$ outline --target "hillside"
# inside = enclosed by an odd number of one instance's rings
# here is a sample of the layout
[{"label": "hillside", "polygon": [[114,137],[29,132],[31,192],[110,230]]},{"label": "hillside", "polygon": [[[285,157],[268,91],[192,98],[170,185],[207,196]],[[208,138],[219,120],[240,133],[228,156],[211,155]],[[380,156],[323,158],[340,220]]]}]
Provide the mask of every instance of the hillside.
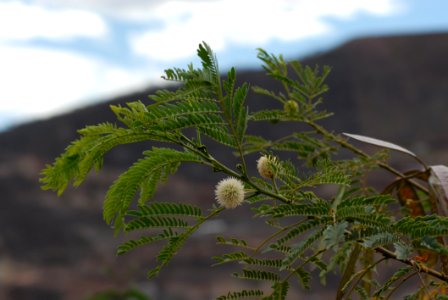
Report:
[{"label": "hillside", "polygon": [[[38,180],[40,168],[52,161],[76,135],[77,128],[114,119],[108,105],[140,99],[144,102],[154,90],[146,90],[120,97],[49,119],[22,125],[0,134],[0,188],[2,196],[0,207],[0,299],[70,299],[81,299],[95,291],[111,287],[139,286],[154,295],[156,299],[208,299],[225,291],[228,285],[235,284],[225,268],[210,269],[210,256],[219,254],[219,247],[215,246],[212,236],[204,233],[186,247],[176,261],[178,266],[167,268],[160,278],[149,284],[145,278],[146,266],[151,263],[153,250],[141,251],[119,258],[114,257],[116,242],[111,231],[102,221],[101,212],[102,199],[107,187],[125,167],[134,161],[150,145],[144,144],[122,147],[108,155],[105,169],[97,174],[92,174],[84,187],[69,191],[59,200],[53,193],[40,191]],[[330,89],[324,100],[324,106],[336,114],[324,123],[337,132],[343,131],[368,135],[398,143],[418,153],[431,164],[446,164],[448,160],[448,117],[448,61],[445,56],[448,51],[448,34],[364,38],[349,42],[331,51],[304,59],[304,64],[332,65],[332,72],[327,82]],[[210,174],[199,168],[183,168],[157,195],[157,199],[195,199],[202,207],[208,207],[213,199],[213,182],[221,178],[219,174]],[[210,230],[252,234],[256,240],[258,227],[248,225],[245,216],[247,211],[243,208],[212,225]],[[275,89],[279,86],[266,77],[262,70],[238,72],[238,80]],[[249,130],[273,137],[280,132],[291,128],[261,124]],[[262,97],[250,94],[249,107],[259,107],[269,103]],[[210,150],[228,161],[232,159],[216,147]]]}]

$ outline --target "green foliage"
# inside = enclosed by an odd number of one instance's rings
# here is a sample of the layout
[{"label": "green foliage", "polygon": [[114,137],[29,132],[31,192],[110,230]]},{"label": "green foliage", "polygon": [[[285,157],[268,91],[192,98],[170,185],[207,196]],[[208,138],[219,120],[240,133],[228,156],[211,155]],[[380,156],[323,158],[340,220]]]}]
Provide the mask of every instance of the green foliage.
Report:
[{"label": "green foliage", "polygon": [[123,291],[123,292],[115,290],[109,290],[97,293],[86,299],[89,300],[149,300],[151,299],[141,292],[135,289],[128,289],[130,290]]},{"label": "green foliage", "polygon": [[139,160],[135,163],[114,182],[109,189],[106,195],[104,203],[104,218],[109,224],[115,220],[115,224],[119,230],[123,222],[123,218],[130,206],[138,190],[140,190],[139,204],[143,204],[152,197],[156,189],[158,182],[165,181],[168,175],[175,172],[181,162],[194,162],[201,163],[202,161],[198,155],[190,152],[181,152],[173,149],[165,148],[154,148],[150,151],[144,152],[145,157]]},{"label": "green foliage", "polygon": [[328,249],[332,249],[337,248],[339,244],[345,242],[345,232],[349,224],[345,221],[342,222],[327,226],[323,233],[323,237],[322,241],[325,248]]},{"label": "green foliage", "polygon": [[[104,202],[104,220],[114,227],[116,233],[135,231],[135,236],[118,247],[117,253],[121,255],[140,247],[162,244],[148,277],[154,277],[168,264],[192,235],[211,218],[220,214],[225,209],[210,203],[210,211],[204,215],[201,209],[189,203],[192,199],[184,198],[182,203],[154,200],[156,191],[183,163],[200,164],[244,182],[246,205],[250,205],[255,218],[263,218],[270,233],[255,245],[244,238],[217,237],[217,243],[231,250],[214,258],[216,267],[225,264],[234,264],[238,271],[233,274],[236,279],[262,282],[260,288],[231,291],[216,299],[286,299],[291,289],[312,289],[312,278],[318,273],[323,284],[329,274],[336,273],[339,278],[338,288],[334,292],[336,299],[353,299],[355,292],[360,299],[390,299],[399,288],[415,275],[432,278],[420,282],[408,299],[440,299],[448,284],[448,251],[444,241],[448,231],[448,219],[443,210],[447,197],[444,166],[427,166],[412,152],[392,143],[353,134],[337,135],[323,127],[318,121],[332,114],[318,108],[328,87],[324,84],[330,68],[302,66],[299,62],[286,62],[284,58],[259,49],[258,55],[268,76],[280,82],[283,91],[274,91],[244,83],[237,86],[236,70],[232,67],[222,79],[215,55],[206,43],[201,43],[197,52],[202,67],[173,68],[165,71],[164,79],[180,83],[175,91],[161,90],[150,96],[148,103],[137,101],[110,107],[120,124],[102,123],[79,130],[80,137],[69,145],[64,152],[42,171],[42,188],[56,191],[60,196],[70,184],[80,185],[92,169],[98,171],[103,167],[104,155],[119,145],[144,141],[163,143],[164,147],[153,147],[118,177],[107,191]],[[261,122],[294,124],[291,128],[307,128],[271,139],[247,133],[249,126]],[[410,172],[399,171],[388,164],[387,150],[412,156],[423,169]],[[223,145],[240,160],[235,168],[220,161],[208,149],[211,140]],[[368,179],[373,170],[378,173],[380,169],[398,178],[381,190],[370,186]],[[251,92],[266,96],[271,102],[268,109],[250,111],[246,99]],[[348,142],[347,137],[358,142],[373,144],[383,150],[370,155]],[[266,166],[248,165],[247,155],[255,153],[269,158]],[[376,276],[388,267],[386,261],[394,261],[403,266],[385,278]],[[353,156],[339,155],[342,148],[351,152]],[[262,175],[260,168],[269,168],[268,176]]]},{"label": "green foliage", "polygon": [[126,253],[136,248],[141,246],[150,244],[154,242],[170,239],[178,235],[176,232],[175,232],[170,228],[165,230],[161,233],[156,235],[148,236],[143,236],[137,239],[133,239],[126,242],[118,247],[117,252],[118,256]]},{"label": "green foliage", "polygon": [[284,282],[276,282],[272,287],[273,291],[271,295],[267,297],[264,298],[267,300],[282,300],[286,299],[289,287],[289,283],[286,281],[282,281]]},{"label": "green foliage", "polygon": [[43,176],[41,179],[43,189],[49,189],[57,191],[60,196],[71,181],[75,186],[79,186],[84,180],[89,171],[93,168],[97,170],[101,169],[103,162],[103,158],[106,153],[118,145],[144,141],[150,139],[157,139],[157,136],[152,133],[144,132],[140,130],[132,130],[124,128],[117,128],[114,124],[105,123],[94,126],[89,126],[79,131],[81,137],[70,144],[62,155],[58,157],[53,165],[47,165],[46,169],[42,171]]},{"label": "green foliage", "polygon": [[263,296],[264,295],[263,291],[259,290],[242,290],[244,291],[236,292],[229,292],[227,295],[218,297],[217,300],[233,300],[240,299],[257,297],[258,298]]}]

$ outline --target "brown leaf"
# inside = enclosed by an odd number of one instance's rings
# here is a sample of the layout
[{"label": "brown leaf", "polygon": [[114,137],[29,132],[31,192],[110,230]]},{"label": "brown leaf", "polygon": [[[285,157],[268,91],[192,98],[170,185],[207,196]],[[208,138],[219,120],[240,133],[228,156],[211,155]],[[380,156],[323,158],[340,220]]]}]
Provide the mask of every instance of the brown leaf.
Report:
[{"label": "brown leaf", "polygon": [[430,176],[428,180],[431,190],[435,198],[439,214],[446,216],[448,216],[448,167],[443,165],[439,165],[435,166],[430,166]]},{"label": "brown leaf", "polygon": [[406,180],[400,180],[397,190],[397,195],[400,201],[400,203],[408,208],[411,216],[415,217],[425,215],[425,213],[421,202],[413,186]]}]

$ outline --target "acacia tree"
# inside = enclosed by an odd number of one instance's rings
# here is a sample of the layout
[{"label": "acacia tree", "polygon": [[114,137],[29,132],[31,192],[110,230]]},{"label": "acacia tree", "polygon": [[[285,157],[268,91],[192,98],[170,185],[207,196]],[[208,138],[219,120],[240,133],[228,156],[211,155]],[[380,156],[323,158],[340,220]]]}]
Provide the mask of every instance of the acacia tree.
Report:
[{"label": "acacia tree", "polygon": [[[336,134],[321,126],[319,121],[332,115],[318,107],[327,88],[324,82],[330,68],[304,67],[297,61],[287,63],[283,58],[259,49],[258,55],[268,76],[278,80],[284,88],[281,93],[256,86],[250,89],[248,82],[236,87],[236,72],[233,67],[223,80],[213,51],[203,42],[197,52],[202,64],[202,68],[168,69],[164,78],[181,84],[175,91],[161,90],[150,97],[151,103],[134,102],[111,107],[121,125],[102,123],[79,130],[80,138],[71,143],[60,156],[43,170],[41,180],[43,189],[51,189],[61,195],[69,184],[80,185],[92,169],[101,170],[104,155],[117,145],[147,141],[165,142],[166,147],[153,147],[116,179],[107,191],[104,202],[104,218],[117,233],[136,231],[145,232],[140,238],[129,240],[117,248],[119,255],[157,241],[166,242],[156,258],[156,266],[147,274],[150,278],[156,276],[195,231],[226,209],[233,209],[240,205],[250,205],[255,217],[264,219],[275,231],[256,246],[244,240],[218,236],[217,243],[234,246],[235,251],[215,257],[217,264],[240,263],[234,276],[242,280],[270,281],[271,290],[255,289],[232,291],[217,298],[222,300],[247,298],[286,299],[291,280],[299,280],[305,290],[309,288],[311,276],[319,276],[322,282],[331,271],[339,274],[339,286],[334,292],[336,299],[388,299],[411,277],[420,277],[419,283],[408,299],[448,299],[443,295],[448,282],[448,251],[445,245],[445,237],[448,233],[447,203],[448,187],[448,168],[444,166],[428,166],[411,151],[391,143],[355,134]],[[191,203],[159,202],[151,200],[160,182],[168,180],[169,175],[175,173],[180,164],[188,162],[208,166],[212,172],[222,172],[226,177],[215,186],[216,203],[211,202],[209,211],[205,213]],[[305,124],[309,128],[270,140],[265,137],[248,134],[246,129],[254,122],[285,122]],[[414,158],[420,168],[404,172],[388,165],[387,155],[391,151],[397,151]],[[375,189],[364,180],[367,174],[378,167],[394,175],[395,179],[382,190]],[[240,160],[236,166],[229,166],[218,160],[208,147],[211,142],[222,144]],[[272,98],[271,109],[252,111],[247,107],[246,97],[250,91]],[[401,265],[389,278],[379,277],[374,271],[388,261],[398,261]],[[383,150],[371,155],[350,143],[350,139],[379,146]],[[257,174],[250,174],[246,155],[258,152]],[[330,197],[324,197],[317,192],[320,185],[337,185],[337,191]],[[337,155],[343,149],[351,151],[352,157],[342,159]],[[294,154],[294,159],[285,159],[287,152]]]}]

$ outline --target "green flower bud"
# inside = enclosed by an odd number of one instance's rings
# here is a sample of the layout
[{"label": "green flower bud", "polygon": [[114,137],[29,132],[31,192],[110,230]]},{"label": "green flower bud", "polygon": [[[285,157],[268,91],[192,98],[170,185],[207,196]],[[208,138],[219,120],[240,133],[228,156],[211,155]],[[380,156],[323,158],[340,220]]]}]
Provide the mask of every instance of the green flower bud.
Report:
[{"label": "green flower bud", "polygon": [[292,100],[288,100],[284,105],[284,111],[290,116],[292,116],[298,113],[299,109],[298,103],[296,101]]}]

